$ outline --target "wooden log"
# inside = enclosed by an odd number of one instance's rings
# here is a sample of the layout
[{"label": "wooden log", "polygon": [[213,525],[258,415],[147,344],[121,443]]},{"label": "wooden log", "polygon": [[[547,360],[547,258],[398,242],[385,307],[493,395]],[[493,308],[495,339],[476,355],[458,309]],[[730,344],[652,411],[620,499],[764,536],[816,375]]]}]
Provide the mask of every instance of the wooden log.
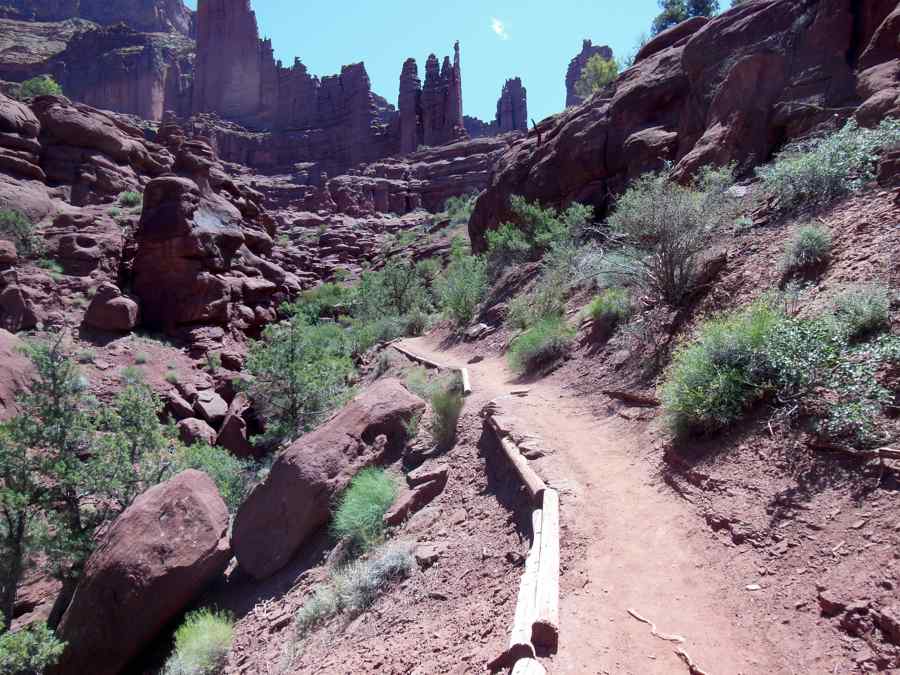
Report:
[{"label": "wooden log", "polygon": [[473,392],[471,385],[468,371],[465,367],[460,370],[463,391],[464,397],[469,395]]},{"label": "wooden log", "polygon": [[546,669],[536,660],[532,658],[521,658],[516,663],[511,675],[546,675]]},{"label": "wooden log", "polygon": [[396,344],[390,345],[397,351],[416,362],[427,367],[439,370],[449,369],[447,367],[424,357],[418,355]]},{"label": "wooden log", "polygon": [[531,467],[527,459],[523,456],[514,442],[506,436],[491,417],[490,423],[500,442],[502,449],[535,503],[540,503],[541,496],[547,488],[544,482]]},{"label": "wooden log", "polygon": [[508,663],[514,663],[516,659],[536,656],[531,640],[532,636],[532,628],[536,615],[536,591],[538,570],[541,546],[542,513],[540,509],[535,509],[532,514],[533,538],[531,547],[526,560],[525,569],[521,579],[514,621],[511,633],[509,647],[507,654],[509,658]]},{"label": "wooden log", "polygon": [[554,650],[558,648],[559,632],[559,561],[560,553],[559,530],[559,496],[556,490],[547,488],[543,493],[543,500],[541,534],[541,546],[536,593],[536,616],[532,631],[532,643],[536,646],[541,646]]}]

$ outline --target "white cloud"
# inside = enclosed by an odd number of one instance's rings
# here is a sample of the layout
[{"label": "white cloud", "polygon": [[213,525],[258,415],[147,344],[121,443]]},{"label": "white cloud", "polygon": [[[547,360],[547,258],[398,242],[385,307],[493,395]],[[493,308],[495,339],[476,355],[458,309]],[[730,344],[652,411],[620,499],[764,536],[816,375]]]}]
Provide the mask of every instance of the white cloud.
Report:
[{"label": "white cloud", "polygon": [[503,21],[495,17],[493,17],[491,21],[491,28],[494,33],[502,40],[509,40],[510,36]]}]

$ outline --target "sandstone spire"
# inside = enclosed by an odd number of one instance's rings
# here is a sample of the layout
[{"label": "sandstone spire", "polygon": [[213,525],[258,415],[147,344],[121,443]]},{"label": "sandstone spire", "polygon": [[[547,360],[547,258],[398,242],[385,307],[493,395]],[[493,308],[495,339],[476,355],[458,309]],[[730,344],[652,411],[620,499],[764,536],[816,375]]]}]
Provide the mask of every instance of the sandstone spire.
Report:
[{"label": "sandstone spire", "polygon": [[497,104],[496,126],[499,133],[516,132],[527,132],[528,126],[527,99],[527,91],[522,85],[521,79],[517,77],[507,80],[503,87],[500,98]]},{"label": "sandstone spire", "polygon": [[418,76],[418,68],[415,59],[409,58],[404,63],[400,78],[400,90],[398,104],[400,120],[400,153],[405,154],[415,151],[423,141],[421,118],[421,82]]}]

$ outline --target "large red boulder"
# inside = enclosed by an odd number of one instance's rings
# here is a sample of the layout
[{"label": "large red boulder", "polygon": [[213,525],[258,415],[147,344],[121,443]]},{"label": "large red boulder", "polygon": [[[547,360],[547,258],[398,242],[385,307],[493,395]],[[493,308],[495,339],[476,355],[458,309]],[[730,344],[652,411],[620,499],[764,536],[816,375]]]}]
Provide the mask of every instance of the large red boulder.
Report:
[{"label": "large red boulder", "polygon": [[212,480],[203,472],[188,470],[145,492],[116,520],[100,545],[87,562],[83,577],[59,628],[59,635],[68,645],[56,672],[62,675],[116,675],[174,619],[192,603],[208,584],[223,572],[230,558],[227,532],[229,521],[228,510]]},{"label": "large red boulder", "polygon": [[[398,449],[405,440],[405,424],[425,409],[425,403],[407,390],[395,379],[379,380],[318,429],[300,438],[278,457],[265,481],[255,488],[238,511],[233,530],[233,546],[241,567],[258,579],[266,578],[287,564],[310,534],[329,520],[332,500],[361,469],[379,462],[385,452]],[[375,442],[380,435],[387,437],[387,444]]]},{"label": "large red boulder", "polygon": [[16,396],[28,385],[31,375],[31,364],[28,358],[21,351],[23,344],[16,336],[0,328],[0,421],[6,420],[15,415],[18,411],[15,404]]},{"label": "large red boulder", "polygon": [[83,323],[100,330],[114,332],[128,332],[135,328],[138,320],[139,310],[137,303],[133,300],[122,294],[118,287],[106,281],[98,289],[88,308]]}]

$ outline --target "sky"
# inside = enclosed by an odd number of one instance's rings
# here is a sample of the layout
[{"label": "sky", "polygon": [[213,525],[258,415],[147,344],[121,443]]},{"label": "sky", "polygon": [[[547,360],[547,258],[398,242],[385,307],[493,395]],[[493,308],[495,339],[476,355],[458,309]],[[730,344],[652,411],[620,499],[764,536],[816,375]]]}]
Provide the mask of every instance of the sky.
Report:
[{"label": "sky", "polygon": [[[342,65],[364,61],[374,90],[396,106],[402,63],[411,56],[418,61],[420,78],[424,78],[424,64],[429,54],[452,55],[453,41],[460,40],[464,113],[489,121],[495,116],[496,104],[505,80],[519,75],[528,91],[529,117],[538,121],[563,109],[565,101],[565,76],[569,61],[581,50],[582,40],[589,37],[596,44],[608,44],[618,57],[631,53],[640,34],[648,31],[652,19],[659,11],[657,0],[457,0],[434,2],[403,0],[338,2],[267,0],[252,0],[262,37],[271,37],[276,57],[289,66],[298,55],[312,73],[320,76],[338,73]],[[189,7],[196,8],[196,0],[185,0]]]}]

